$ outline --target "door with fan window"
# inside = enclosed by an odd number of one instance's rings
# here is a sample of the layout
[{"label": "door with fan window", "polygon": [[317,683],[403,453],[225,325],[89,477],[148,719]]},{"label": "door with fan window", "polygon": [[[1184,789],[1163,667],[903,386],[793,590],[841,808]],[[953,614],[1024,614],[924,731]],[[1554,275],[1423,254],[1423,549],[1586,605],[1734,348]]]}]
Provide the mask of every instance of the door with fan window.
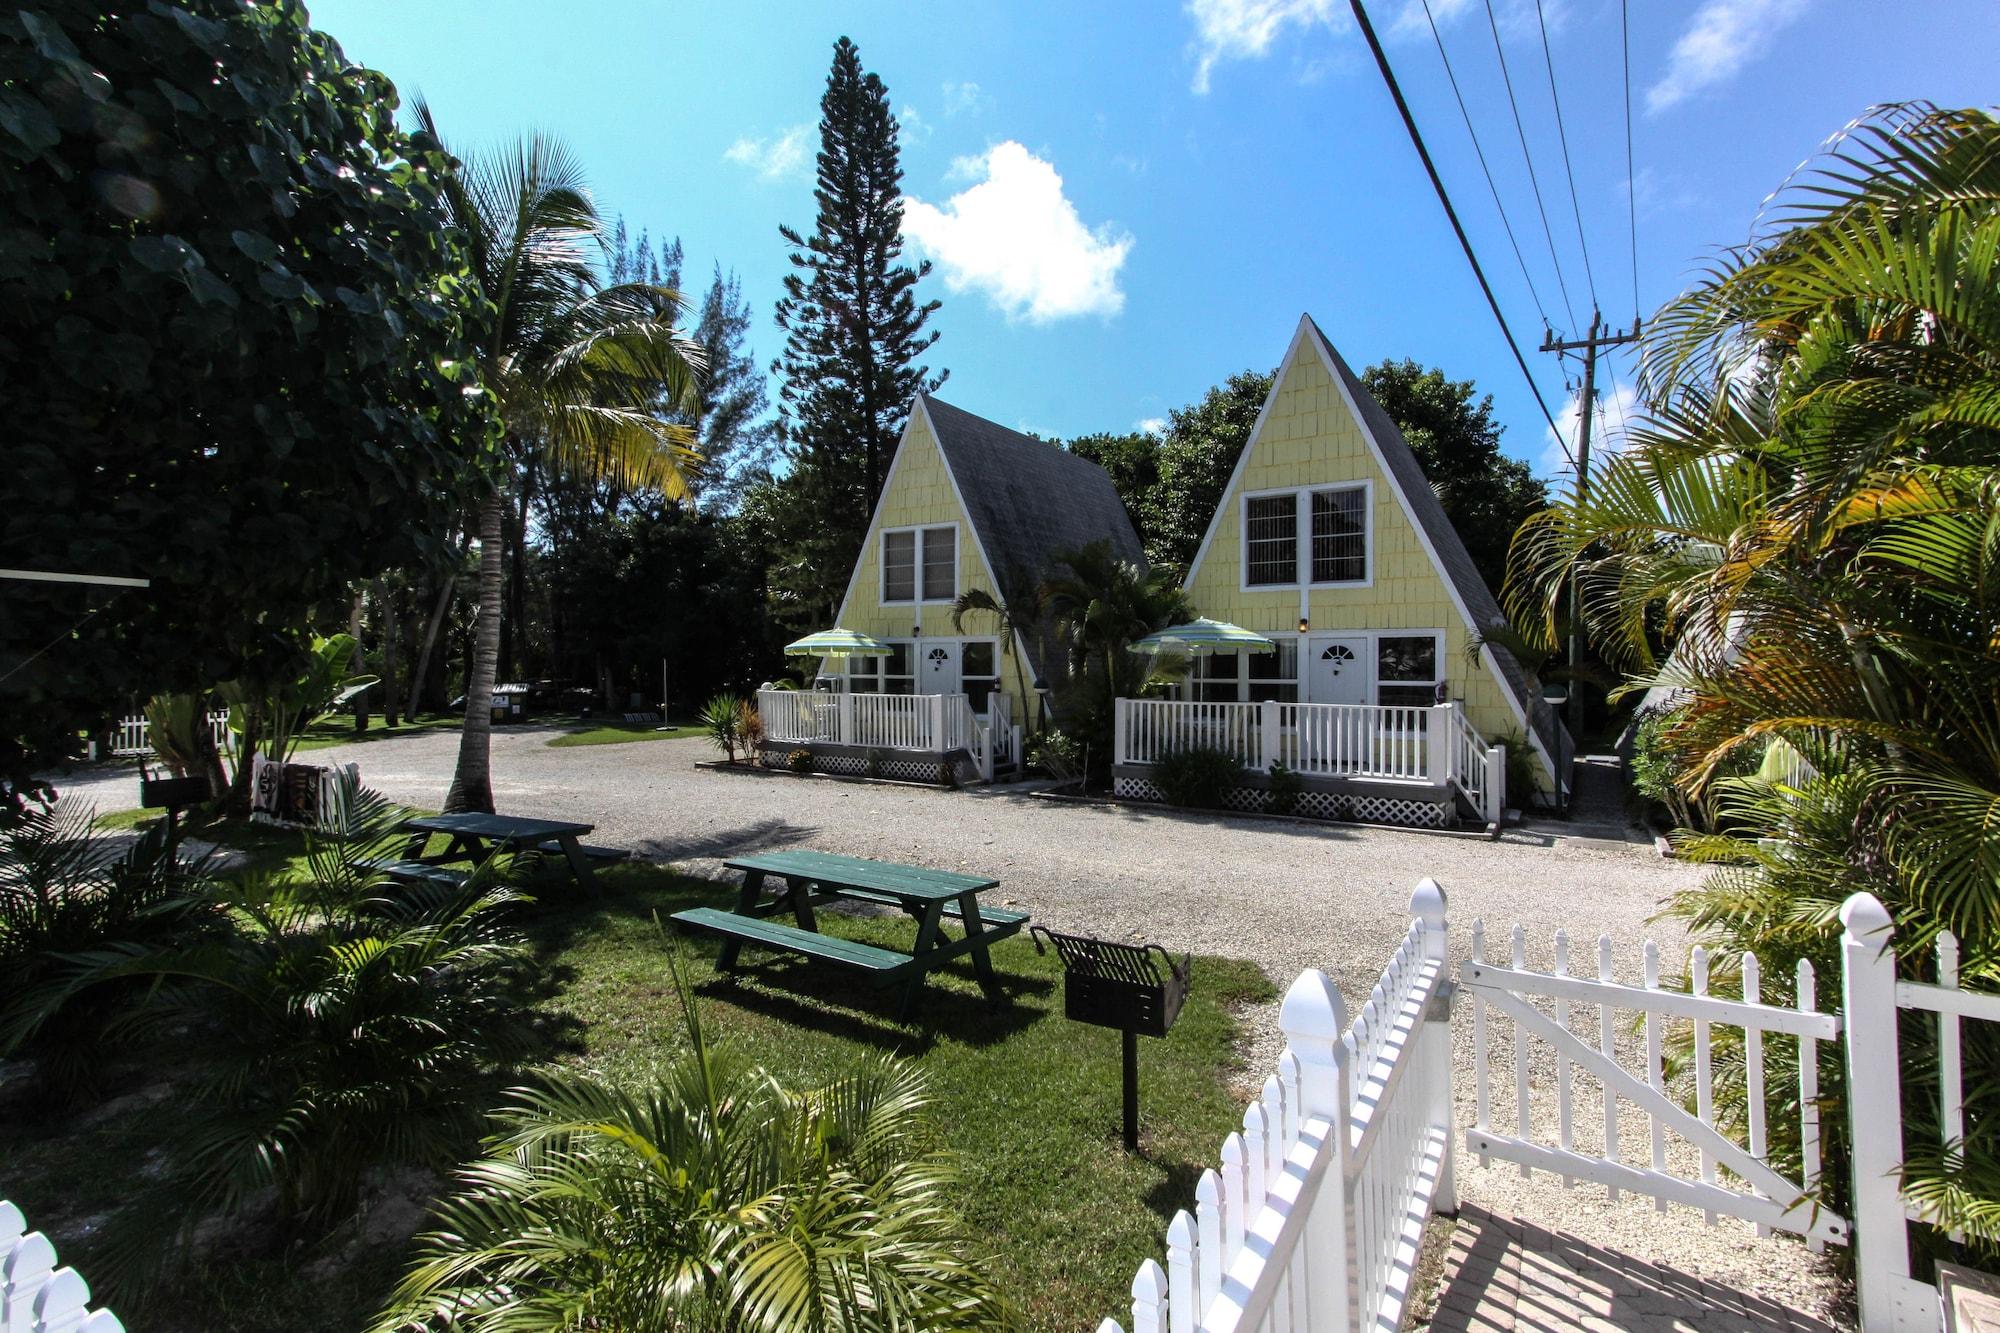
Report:
[{"label": "door with fan window", "polygon": [[952,641],[927,640],[919,643],[918,694],[955,694],[961,692],[961,649],[959,643]]},{"label": "door with fan window", "polygon": [[1310,664],[1307,675],[1309,700],[1315,703],[1346,704],[1362,704],[1370,702],[1368,637],[1315,636],[1310,641]]}]

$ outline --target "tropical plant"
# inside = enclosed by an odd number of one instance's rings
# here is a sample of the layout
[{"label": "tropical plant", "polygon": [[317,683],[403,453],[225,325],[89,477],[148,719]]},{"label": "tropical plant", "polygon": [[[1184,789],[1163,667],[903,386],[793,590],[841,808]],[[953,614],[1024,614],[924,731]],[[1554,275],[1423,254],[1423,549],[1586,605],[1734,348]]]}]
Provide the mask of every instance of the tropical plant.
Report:
[{"label": "tropical plant", "polygon": [[725,754],[727,763],[734,764],[738,761],[738,749],[745,743],[744,728],[746,701],[739,695],[725,692],[715,695],[705,706],[700,716],[700,722],[713,746]]},{"label": "tropical plant", "polygon": [[10,584],[0,643],[9,674],[0,714],[0,803],[13,803],[135,694],[201,689],[294,648],[271,633],[299,625],[357,580],[446,558],[451,516],[493,463],[490,412],[471,355],[491,313],[467,276],[465,251],[437,197],[451,164],[433,140],[398,126],[398,94],[386,76],[355,63],[293,3],[245,5],[232,0],[131,0],[89,5],[30,2],[0,11],[0,218],[0,345],[37,351],[7,356],[8,493],[36,501],[10,504],[0,531],[0,566],[147,577],[151,586],[100,605],[64,584]]},{"label": "tropical plant", "polygon": [[1213,810],[1225,808],[1228,794],[1243,784],[1244,769],[1239,759],[1228,752],[1209,746],[1188,746],[1166,752],[1157,758],[1149,774],[1150,778],[1168,804],[1186,808]]},{"label": "tropical plant", "polygon": [[110,946],[146,948],[180,943],[226,926],[223,910],[212,896],[211,858],[182,858],[160,823],[127,840],[96,828],[94,807],[70,798],[46,808],[31,807],[0,831],[0,1001],[0,1055],[33,1054],[43,1095],[55,1103],[71,1103],[95,1086],[109,1044],[108,1024],[137,986],[76,996],[60,980],[65,957]]},{"label": "tropical plant", "polygon": [[[1658,313],[1643,352],[1649,420],[1595,476],[1587,498],[1569,494],[1517,535],[1508,596],[1518,615],[1549,616],[1574,570],[1583,614],[1600,648],[1632,672],[1632,688],[1669,685],[1688,700],[1658,734],[1686,795],[1715,798],[1726,834],[1684,841],[1689,854],[1725,862],[1701,887],[1673,904],[1700,940],[1730,955],[1755,950],[1782,994],[1795,958],[1835,968],[1839,904],[1853,892],[1874,892],[1894,916],[1904,974],[1920,976],[1942,931],[1960,938],[1962,976],[1973,986],[2000,984],[2000,455],[2000,124],[1987,112],[1889,106],[1839,137],[1825,162],[1778,195],[1776,225]],[[1989,1246],[2000,1242],[1993,1208],[1974,1208],[1933,1174],[1938,1162],[1914,1163],[1907,1183],[1933,1219]],[[1904,1024],[1906,1114],[1916,1127],[1934,1122],[1936,1058],[1928,1024]],[[1966,1180],[1992,1179],[2000,1126],[1974,1102],[1956,1159]],[[2000,1079],[2000,1044],[1977,1023],[1966,1035],[1966,1087]],[[1756,765],[1775,736],[1804,761],[1783,766],[1800,781],[1724,777],[1733,762]],[[1654,636],[1663,627],[1675,650],[1662,665]],[[1826,1180],[1837,1183],[1845,1163],[1830,1153]],[[1840,1070],[1821,1084],[1838,1099]]]},{"label": "tropical plant", "polygon": [[[464,235],[473,273],[496,314],[477,356],[481,383],[499,416],[508,465],[526,480],[540,470],[568,476],[611,477],[628,486],[654,487],[673,500],[688,495],[690,470],[699,462],[690,428],[663,413],[697,409],[702,350],[673,327],[680,305],[679,293],[645,283],[601,283],[608,231],[584,187],[581,167],[561,143],[537,134],[502,153],[473,158],[440,183],[450,220]],[[486,490],[477,515],[479,612],[466,688],[466,715],[447,810],[492,810],[490,771],[491,697],[497,668],[502,613],[504,521],[511,502],[498,486]],[[419,99],[416,119],[428,135],[439,138],[431,110]]]},{"label": "tropical plant", "polygon": [[206,1112],[169,1150],[167,1171],[126,1219],[114,1262],[130,1275],[165,1257],[211,1215],[240,1217],[272,1196],[282,1225],[318,1228],[348,1213],[370,1171],[396,1166],[447,1167],[476,1139],[480,1112],[496,1075],[533,1047],[534,1030],[524,996],[533,974],[532,954],[508,918],[518,896],[497,880],[502,868],[492,861],[465,884],[404,884],[384,879],[367,867],[399,846],[405,813],[370,792],[350,790],[341,804],[345,820],[329,837],[309,839],[308,873],[301,882],[247,874],[224,893],[236,928],[184,942],[117,941],[67,954],[26,1022],[40,1021],[59,1004],[105,987],[145,983],[112,1029],[161,1042],[184,1030],[199,1036],[182,1047],[184,1096]]},{"label": "tropical plant", "polygon": [[1291,815],[1304,791],[1304,779],[1296,770],[1281,762],[1273,762],[1268,775],[1269,812],[1279,815]]},{"label": "tropical plant", "polygon": [[1084,764],[1083,748],[1075,737],[1057,727],[1049,727],[1029,739],[1026,746],[1028,761],[1034,767],[1061,781],[1071,781],[1082,775]]},{"label": "tropical plant", "polygon": [[707,1042],[684,967],[672,957],[668,966],[680,999],[689,1046],[656,1085],[634,1095],[580,1075],[548,1075],[513,1093],[498,1114],[489,1154],[458,1171],[456,1192],[437,1207],[437,1227],[418,1239],[419,1256],[374,1326],[378,1333],[448,1325],[472,1333],[539,1333],[556,1328],[767,1330],[771,1333],[816,1330],[1004,1329],[1016,1326],[1014,1315],[983,1275],[975,1240],[946,1203],[955,1182],[950,1160],[923,1151],[924,1080],[914,1064],[885,1055],[814,1091],[794,1092]]}]

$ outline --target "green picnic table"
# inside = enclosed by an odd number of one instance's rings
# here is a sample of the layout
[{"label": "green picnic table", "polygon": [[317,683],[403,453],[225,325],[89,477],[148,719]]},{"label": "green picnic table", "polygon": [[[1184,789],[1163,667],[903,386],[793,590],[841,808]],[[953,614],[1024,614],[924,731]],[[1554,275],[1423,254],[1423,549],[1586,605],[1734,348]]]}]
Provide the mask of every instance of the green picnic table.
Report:
[{"label": "green picnic table", "polygon": [[[735,911],[697,907],[672,914],[680,925],[723,938],[718,964],[724,973],[733,973],[743,944],[795,953],[866,974],[879,986],[906,983],[898,1019],[907,1019],[927,973],[958,955],[971,953],[979,983],[991,1000],[1002,994],[989,955],[989,945],[1019,932],[1029,918],[1028,913],[979,905],[979,894],[998,886],[995,879],[807,850],[752,854],[724,861],[725,868],[742,872],[743,878]],[[898,907],[917,921],[914,947],[906,953],[822,934],[813,907],[841,899]],[[943,922],[956,921],[962,933],[951,939]],[[765,894],[768,880],[783,885],[775,894]],[[795,925],[770,919],[788,911]]]},{"label": "green picnic table", "polygon": [[[627,854],[619,850],[586,846],[579,840],[594,829],[591,824],[484,813],[466,812],[410,818],[402,827],[412,835],[403,860],[376,867],[397,878],[431,878],[422,871],[461,861],[481,865],[498,851],[531,849],[562,856],[579,886],[588,889],[595,886],[591,860],[620,860]],[[432,834],[448,834],[450,841],[443,853],[427,856],[422,854]]]}]

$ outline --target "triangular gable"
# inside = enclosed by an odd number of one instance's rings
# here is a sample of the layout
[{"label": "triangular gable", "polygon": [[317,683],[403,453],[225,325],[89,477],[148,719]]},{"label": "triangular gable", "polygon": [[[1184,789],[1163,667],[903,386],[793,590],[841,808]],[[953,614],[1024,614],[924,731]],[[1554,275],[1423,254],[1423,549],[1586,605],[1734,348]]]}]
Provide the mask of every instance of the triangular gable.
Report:
[{"label": "triangular gable", "polygon": [[[1244,473],[1258,447],[1268,417],[1303,344],[1313,351],[1339,392],[1384,484],[1397,502],[1469,634],[1476,637],[1506,620],[1401,433],[1308,314],[1302,314],[1267,396],[1183,583],[1191,588],[1229,508],[1238,495]],[[1560,782],[1561,776],[1554,758],[1560,724],[1534,688],[1530,675],[1506,649],[1487,643],[1478,655],[1525,734]]]}]

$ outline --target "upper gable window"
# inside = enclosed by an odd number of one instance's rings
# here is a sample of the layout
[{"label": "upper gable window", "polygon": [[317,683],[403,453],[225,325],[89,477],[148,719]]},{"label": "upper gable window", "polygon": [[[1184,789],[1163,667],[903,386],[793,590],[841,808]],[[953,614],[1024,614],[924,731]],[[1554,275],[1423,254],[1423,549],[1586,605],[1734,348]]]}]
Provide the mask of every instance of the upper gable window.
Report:
[{"label": "upper gable window", "polygon": [[889,530],[882,533],[882,603],[949,602],[956,600],[957,547],[955,526]]},{"label": "upper gable window", "polygon": [[1243,515],[1243,586],[1253,588],[1363,584],[1369,582],[1369,487],[1363,484],[1268,493],[1245,497]]}]

